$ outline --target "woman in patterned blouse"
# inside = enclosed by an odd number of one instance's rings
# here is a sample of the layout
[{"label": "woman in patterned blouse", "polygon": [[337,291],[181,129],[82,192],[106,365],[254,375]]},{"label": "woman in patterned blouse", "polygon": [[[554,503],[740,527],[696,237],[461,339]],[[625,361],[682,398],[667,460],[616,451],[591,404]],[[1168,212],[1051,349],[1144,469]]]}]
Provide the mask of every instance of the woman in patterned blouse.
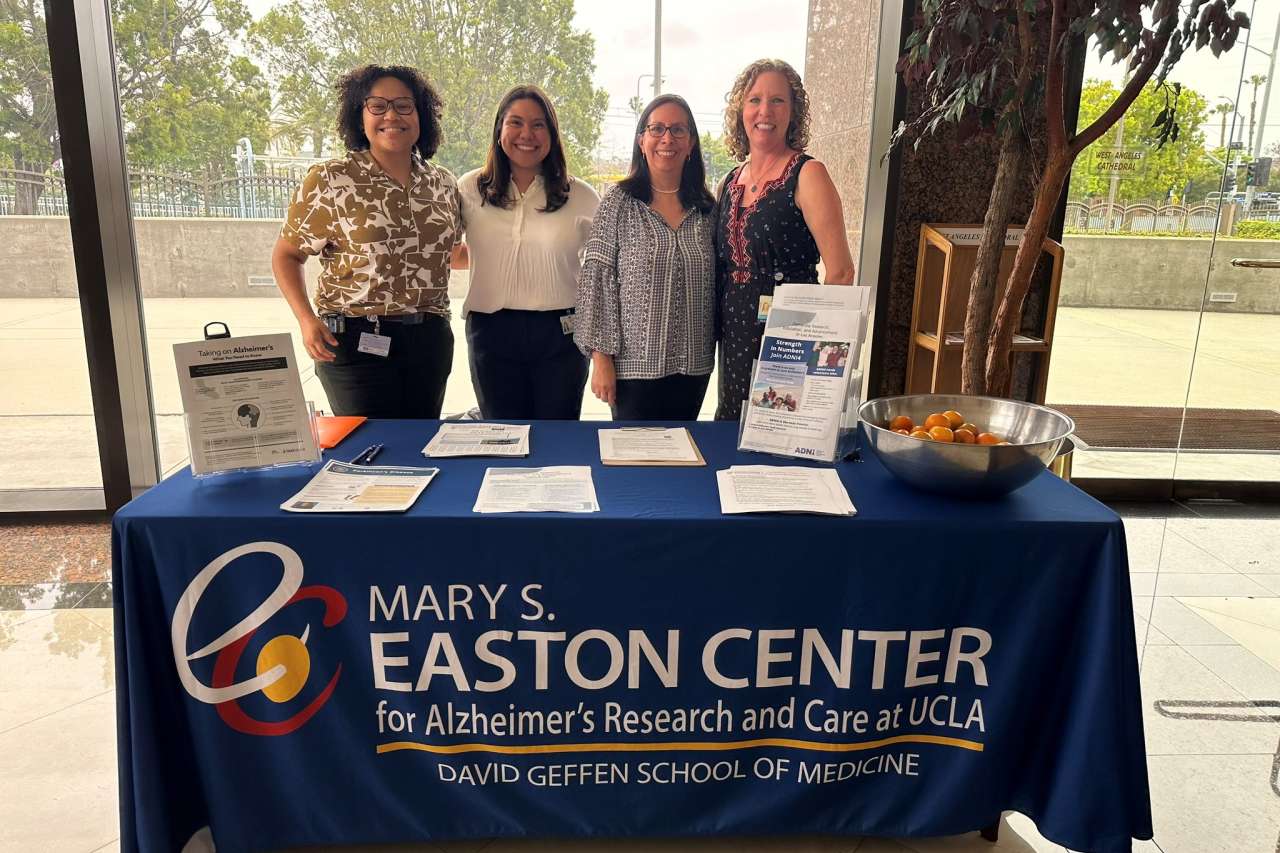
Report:
[{"label": "woman in patterned blouse", "polygon": [[[339,128],[348,152],[347,157],[313,166],[295,193],[271,260],[276,281],[299,323],[304,346],[316,363],[316,371],[335,414],[386,418],[438,418],[452,361],[453,337],[449,325],[448,279],[450,254],[461,227],[456,179],[445,169],[429,161],[440,143],[441,99],[415,68],[370,66],[354,70],[339,81]],[[321,268],[313,311],[307,297],[303,266],[310,255],[320,256]]]},{"label": "woman in patterned blouse", "polygon": [[798,73],[781,60],[760,60],[749,65],[734,82],[725,112],[725,140],[731,154],[745,163],[728,174],[721,187],[714,216],[717,263],[717,332],[719,356],[717,420],[737,420],[749,392],[753,361],[758,357],[768,300],[778,283],[817,283],[817,261],[824,263],[826,284],[853,284],[855,272],[847,241],[839,196],[824,164],[803,153],[808,143],[809,101]]},{"label": "woman in patterned blouse", "polygon": [[696,420],[713,367],[714,260],[711,236],[713,197],[708,190],[696,124],[686,101],[675,95],[661,95],[648,104],[638,121],[629,176],[606,193],[597,212],[586,248],[578,288],[575,342],[592,360],[591,390],[600,399],[610,405],[615,420]]}]

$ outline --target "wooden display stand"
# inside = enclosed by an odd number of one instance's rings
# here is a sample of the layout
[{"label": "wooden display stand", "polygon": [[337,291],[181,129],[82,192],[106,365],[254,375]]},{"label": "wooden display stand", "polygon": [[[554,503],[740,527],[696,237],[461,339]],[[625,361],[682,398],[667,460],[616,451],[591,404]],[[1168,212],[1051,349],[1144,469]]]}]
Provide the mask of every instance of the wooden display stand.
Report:
[{"label": "wooden display stand", "polygon": [[[963,329],[972,274],[975,266],[981,225],[956,225],[926,224],[921,226],[907,368],[906,393],[960,393],[962,374]],[[1045,239],[1042,250],[1053,258],[1043,337],[1016,334],[1013,345],[1013,353],[1034,353],[1038,358],[1035,384],[1031,401],[1043,404],[1063,262],[1063,247],[1056,241]],[[1009,228],[996,279],[1005,282],[1010,273],[1023,228]]]}]

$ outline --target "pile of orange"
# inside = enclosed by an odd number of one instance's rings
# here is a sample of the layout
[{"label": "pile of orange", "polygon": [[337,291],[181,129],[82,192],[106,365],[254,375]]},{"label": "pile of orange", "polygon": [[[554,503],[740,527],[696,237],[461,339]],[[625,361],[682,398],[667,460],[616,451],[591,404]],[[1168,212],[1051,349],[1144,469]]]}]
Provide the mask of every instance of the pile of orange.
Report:
[{"label": "pile of orange", "polygon": [[887,427],[894,432],[914,438],[947,443],[956,443],[986,445],[1005,445],[1010,444],[997,434],[982,431],[975,425],[966,421],[961,413],[953,410],[928,415],[922,424],[917,426],[909,416],[901,415],[893,418]]}]

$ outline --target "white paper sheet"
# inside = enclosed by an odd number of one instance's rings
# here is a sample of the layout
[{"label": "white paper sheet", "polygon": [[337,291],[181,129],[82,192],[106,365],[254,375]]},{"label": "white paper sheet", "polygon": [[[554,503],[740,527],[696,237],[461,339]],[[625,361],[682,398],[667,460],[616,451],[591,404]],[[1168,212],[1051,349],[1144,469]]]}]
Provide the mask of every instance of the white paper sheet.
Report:
[{"label": "white paper sheet", "polygon": [[281,509],[293,512],[393,512],[405,511],[414,503],[438,472],[438,468],[355,465],[331,459],[300,491],[281,505]]},{"label": "white paper sheet", "polygon": [[422,451],[425,456],[432,458],[479,456],[523,457],[529,455],[530,426],[478,423],[443,422],[436,433]]},{"label": "white paper sheet", "polygon": [[856,510],[835,470],[784,466],[735,466],[717,472],[722,514],[757,513],[803,513],[852,516]]},{"label": "white paper sheet", "polygon": [[193,473],[198,475],[240,469],[320,460],[320,453],[314,439],[290,335],[274,334],[191,342],[173,345],[183,409],[185,414]]},{"label": "white paper sheet", "polygon": [[687,428],[626,427],[613,429],[602,429],[598,431],[601,461],[697,463],[699,458]]},{"label": "white paper sheet", "polygon": [[599,512],[590,466],[552,466],[540,468],[488,468],[472,511],[480,513],[539,512]]}]

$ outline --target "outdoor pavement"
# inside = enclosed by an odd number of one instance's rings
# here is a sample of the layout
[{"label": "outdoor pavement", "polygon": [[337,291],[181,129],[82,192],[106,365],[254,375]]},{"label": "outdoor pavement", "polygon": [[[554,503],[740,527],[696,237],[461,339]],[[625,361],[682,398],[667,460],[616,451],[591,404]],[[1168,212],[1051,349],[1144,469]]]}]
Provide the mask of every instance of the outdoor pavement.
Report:
[{"label": "outdoor pavement", "polygon": [[[1221,408],[1280,409],[1280,315],[1212,314],[1160,310],[1059,308],[1047,395],[1049,403]],[[79,305],[75,299],[4,299],[0,316],[0,489],[57,488],[101,486]],[[329,405],[299,342],[295,323],[282,298],[147,299],[144,313],[162,468],[167,473],[185,464],[186,451],[172,344],[199,339],[205,322],[225,321],[236,336],[277,332],[293,332],[306,395],[322,410]],[[1280,480],[1280,453],[1078,452],[1073,474],[1078,477]],[[468,372],[462,320],[454,316],[455,356],[444,408],[445,414],[460,413],[475,405]],[[608,419],[608,409],[587,391],[583,418]],[[710,419],[715,405],[714,379],[700,417]],[[461,293],[453,293],[456,308],[461,306]]]}]

